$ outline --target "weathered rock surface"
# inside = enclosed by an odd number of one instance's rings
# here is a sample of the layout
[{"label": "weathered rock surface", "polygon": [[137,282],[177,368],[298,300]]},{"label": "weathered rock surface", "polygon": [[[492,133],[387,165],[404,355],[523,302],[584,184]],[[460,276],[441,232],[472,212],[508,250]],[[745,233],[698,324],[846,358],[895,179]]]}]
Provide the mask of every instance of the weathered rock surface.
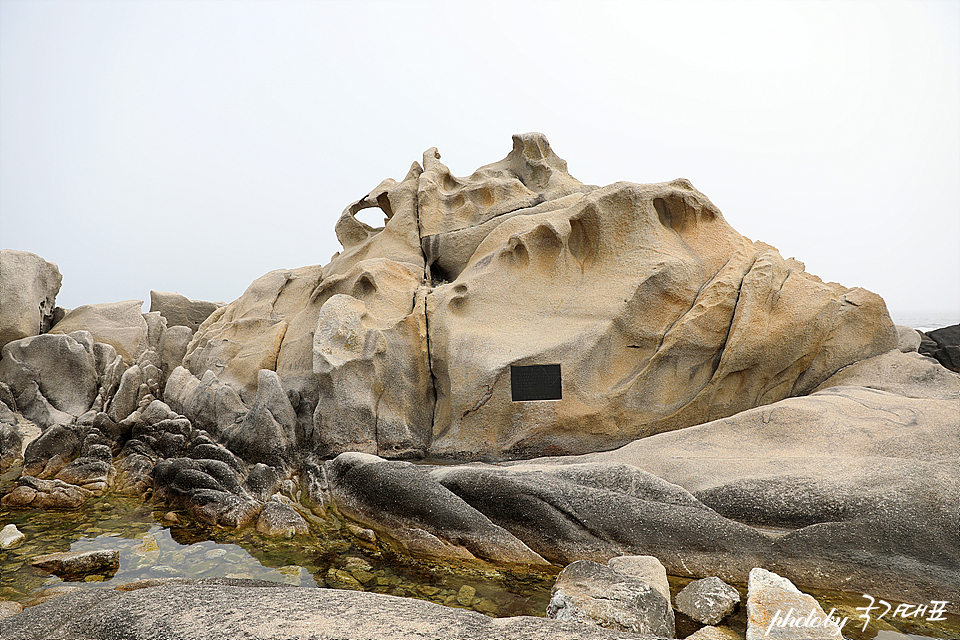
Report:
[{"label": "weathered rock surface", "polygon": [[743,640],[743,637],[735,631],[727,627],[705,626],[688,636],[686,640]]},{"label": "weathered rock surface", "polygon": [[418,556],[492,560],[511,563],[546,564],[544,560],[514,536],[465,502],[430,476],[425,469],[407,462],[389,461],[365,453],[345,453],[324,464],[323,471],[328,486],[327,493],[312,496],[320,506],[335,506],[337,511],[360,523],[387,533],[406,553]]},{"label": "weathered rock surface", "polygon": [[898,343],[897,348],[904,353],[908,353],[917,352],[921,343],[921,334],[917,331],[910,327],[898,325],[896,327],[898,334]]},{"label": "weathered rock surface", "polygon": [[775,640],[836,640],[841,637],[841,630],[835,621],[829,618],[813,597],[802,593],[788,580],[774,573],[761,568],[754,568],[749,575],[747,608],[748,616],[746,640],[770,639]]},{"label": "weathered rock surface", "polygon": [[733,611],[740,602],[740,596],[736,589],[728,585],[717,577],[714,576],[691,582],[678,593],[676,599],[676,607],[678,611],[697,621],[706,625],[716,625]]},{"label": "weathered rock surface", "polygon": [[177,326],[187,327],[194,333],[208,317],[222,305],[212,302],[191,300],[180,294],[171,292],[161,292],[150,290],[150,312],[158,312],[165,318],[168,329]]},{"label": "weathered rock surface", "polygon": [[96,342],[106,343],[114,347],[119,355],[128,363],[133,364],[148,347],[148,325],[141,311],[143,302],[139,300],[130,300],[121,302],[83,305],[70,311],[50,330],[51,334],[68,334],[78,331],[89,331]]},{"label": "weathered rock surface", "polygon": [[15,464],[22,462],[23,458],[24,440],[16,414],[11,410],[5,402],[0,401],[0,474]]},{"label": "weathered rock surface", "polygon": [[4,600],[0,600],[0,619],[8,617],[20,612],[24,609],[23,605],[16,602]]},{"label": "weathered rock surface", "polygon": [[18,480],[18,484],[15,488],[0,499],[0,506],[16,509],[23,509],[30,508],[59,510],[77,509],[82,506],[86,500],[94,495],[92,491],[60,480],[42,480],[30,476],[22,475]]},{"label": "weathered rock surface", "polygon": [[[344,249],[326,266],[272,272],[255,281],[240,299],[214,312],[192,338],[183,362],[191,377],[179,376],[166,401],[183,406],[186,417],[197,420],[225,385],[246,405],[253,403],[260,369],[276,371],[297,415],[297,448],[326,458],[351,449],[398,459],[428,454],[464,458],[504,458],[610,449],[642,436],[701,423],[812,390],[840,368],[898,346],[897,333],[880,298],[868,292],[824,283],[766,245],[751,242],[734,231],[711,202],[684,180],[650,185],[619,183],[598,189],[575,180],[541,134],[515,135],[513,151],[502,161],[481,168],[467,178],[454,177],[431,148],[400,183],[389,179],[345,210],[335,229]],[[556,401],[512,402],[511,365],[561,363],[563,396]],[[378,206],[387,220],[376,230],[356,220],[356,212]]]},{"label": "weathered rock surface", "polygon": [[[669,637],[674,637],[675,624],[673,611],[671,607],[665,572],[661,564],[662,584],[653,585],[642,576],[586,560],[581,560],[570,564],[561,571],[553,588],[546,617],[559,620],[595,624],[609,629]],[[646,557],[658,564],[655,558]]]},{"label": "weathered rock surface", "polygon": [[285,467],[296,457],[296,413],[281,385],[280,377],[274,372],[266,369],[260,369],[258,376],[257,394],[250,409],[243,417],[241,421],[222,430],[222,437],[227,447],[244,460],[253,463],[261,463],[276,467]]},{"label": "weathered rock surface", "polygon": [[295,535],[305,535],[309,533],[309,528],[305,519],[289,505],[278,499],[271,499],[265,503],[260,513],[256,526],[257,531],[269,536],[278,536],[291,537]]},{"label": "weathered rock surface", "polygon": [[[685,488],[722,516],[743,523],[788,528],[787,534],[768,538],[770,555],[755,564],[771,568],[800,584],[819,585],[921,601],[928,594],[960,581],[960,540],[957,535],[957,513],[953,499],[960,489],[955,463],[960,452],[960,413],[956,399],[912,398],[863,387],[833,387],[804,398],[793,398],[703,425],[639,440],[614,452],[555,460],[561,464],[589,462],[603,465],[626,464],[641,468]],[[684,567],[661,556],[670,573],[685,573]],[[742,581],[745,576],[739,568],[734,575],[712,573],[728,580]],[[712,575],[701,568],[687,575]],[[886,383],[901,386],[902,382],[890,380]]]},{"label": "weathered rock surface", "polygon": [[45,334],[14,341],[4,345],[0,362],[0,381],[8,385],[15,396],[18,409],[28,418],[43,428],[56,424],[68,424],[88,410],[97,396],[98,379],[92,341],[81,332],[73,335],[57,335]]},{"label": "weathered rock surface", "polygon": [[85,552],[63,552],[41,555],[30,560],[31,565],[62,578],[66,580],[74,579],[93,574],[102,574],[112,576],[120,567],[119,554],[118,550],[97,550]]},{"label": "weathered rock surface", "polygon": [[0,621],[0,636],[13,640],[88,638],[102,640],[141,640],[173,637],[183,640],[234,640],[241,637],[253,640],[285,640],[291,638],[357,640],[487,640],[491,638],[510,638],[514,640],[573,640],[655,638],[575,623],[529,617],[491,618],[477,613],[411,599],[362,592],[279,586],[241,586],[185,585],[144,588],[133,591],[87,590],[70,593]]},{"label": "weathered rock surface", "polygon": [[55,300],[60,288],[62,278],[57,266],[32,253],[3,248],[0,252],[0,350],[9,342],[45,333],[51,327],[54,316]]},{"label": "weathered rock surface", "polygon": [[236,471],[228,463],[214,459],[198,459],[182,457],[165,459],[157,463],[152,472],[156,496],[173,505],[186,509],[199,521],[207,524],[240,527],[248,525],[256,521],[262,506],[245,493],[240,485]]}]

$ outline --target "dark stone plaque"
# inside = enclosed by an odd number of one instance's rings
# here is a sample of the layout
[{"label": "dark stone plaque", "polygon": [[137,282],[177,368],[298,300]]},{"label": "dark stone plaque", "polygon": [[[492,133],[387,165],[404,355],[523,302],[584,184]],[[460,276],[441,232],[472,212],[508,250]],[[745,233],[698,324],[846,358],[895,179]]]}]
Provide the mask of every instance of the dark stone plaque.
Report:
[{"label": "dark stone plaque", "polygon": [[511,365],[511,383],[512,401],[562,400],[561,364],[543,364],[541,365]]}]

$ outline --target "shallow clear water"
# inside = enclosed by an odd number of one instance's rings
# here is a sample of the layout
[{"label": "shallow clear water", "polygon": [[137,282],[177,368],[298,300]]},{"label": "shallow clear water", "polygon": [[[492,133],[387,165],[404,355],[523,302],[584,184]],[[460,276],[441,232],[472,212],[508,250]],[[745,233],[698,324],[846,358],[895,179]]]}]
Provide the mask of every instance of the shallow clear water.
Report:
[{"label": "shallow clear water", "polygon": [[[139,580],[155,578],[201,578],[222,577],[259,579],[307,587],[350,588],[422,599],[496,616],[544,615],[558,567],[540,574],[487,567],[445,566],[389,556],[378,549],[361,547],[340,531],[336,522],[314,521],[311,535],[290,539],[266,538],[251,528],[238,532],[196,524],[185,513],[176,513],[181,523],[171,524],[164,517],[167,511],[155,511],[151,505],[132,498],[109,496],[92,500],[82,512],[0,511],[0,526],[13,522],[28,537],[24,545],[0,553],[0,598],[31,604],[52,587],[107,588]],[[873,620],[863,633],[859,608],[866,603],[859,594],[812,592],[827,612],[834,607],[850,618],[843,635],[854,640],[894,640],[960,637],[960,618],[951,615],[948,623],[928,623],[895,619]],[[37,555],[59,551],[85,551],[112,548],[120,553],[120,568],[114,576],[87,576],[88,581],[67,583],[29,566],[29,560]],[[743,605],[725,624],[743,633],[747,622]],[[678,615],[678,635],[686,636],[697,626]],[[670,577],[674,596],[690,580]],[[746,595],[743,585],[738,585],[744,603]]]},{"label": "shallow clear water", "polygon": [[13,522],[28,538],[23,545],[0,553],[0,598],[30,604],[48,588],[65,584],[61,579],[30,567],[29,560],[37,555],[61,551],[119,550],[121,567],[114,576],[88,576],[89,582],[65,583],[79,588],[109,588],[134,581],[156,578],[209,578],[220,577],[258,579],[309,587],[349,588],[418,598],[498,616],[523,615],[544,615],[557,569],[538,574],[495,571],[488,567],[452,567],[389,557],[377,549],[358,547],[333,524],[312,523],[313,534],[289,539],[268,538],[249,528],[238,532],[196,524],[184,513],[177,514],[182,524],[167,524],[163,519],[166,511],[156,511],[135,499],[112,496],[91,501],[83,512],[0,511],[0,526]]}]

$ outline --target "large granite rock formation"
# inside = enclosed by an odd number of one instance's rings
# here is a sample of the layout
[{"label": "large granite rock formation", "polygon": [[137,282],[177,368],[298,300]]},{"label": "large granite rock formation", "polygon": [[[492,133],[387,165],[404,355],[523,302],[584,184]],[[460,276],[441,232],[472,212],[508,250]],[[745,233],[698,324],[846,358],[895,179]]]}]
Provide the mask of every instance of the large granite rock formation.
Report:
[{"label": "large granite rock formation", "polygon": [[[685,180],[649,185],[618,183],[600,189],[575,180],[541,134],[516,135],[509,156],[464,178],[454,177],[431,148],[400,183],[389,179],[344,211],[335,229],[344,249],[327,266],[273,272],[257,280],[241,298],[211,314],[188,346],[184,367],[210,391],[229,385],[246,406],[255,400],[259,369],[276,370],[297,414],[297,448],[325,457],[351,450],[392,457],[431,456],[498,459],[611,449],[644,436],[694,425],[809,392],[842,367],[897,347],[898,336],[881,299],[870,292],[824,283],[768,245],[749,241],[730,227],[715,206]],[[548,402],[514,402],[514,365],[560,364],[561,398]],[[357,211],[378,206],[387,220],[376,230],[355,219]],[[192,387],[182,382],[173,395]]]},{"label": "large granite rock formation", "polygon": [[[913,350],[916,336],[896,330],[878,296],[822,282],[768,246],[737,235],[711,203],[687,182],[591,187],[574,180],[540,134],[518,135],[507,158],[460,179],[451,175],[431,149],[400,183],[389,179],[345,210],[335,229],[344,249],[326,266],[274,271],[253,282],[241,298],[212,312],[197,329],[169,325],[161,310],[141,314],[137,302],[80,307],[45,334],[10,341],[0,358],[0,421],[7,426],[33,420],[44,432],[23,449],[23,472],[2,503],[11,508],[76,508],[103,491],[148,496],[185,510],[201,522],[231,527],[259,525],[274,536],[303,533],[304,514],[339,519],[360,541],[431,561],[538,566],[653,554],[671,574],[745,582],[752,567],[765,566],[806,587],[853,589],[900,601],[927,601],[960,582],[956,463],[960,450],[960,377]],[[498,460],[457,465],[416,464],[398,459],[431,456]],[[384,211],[385,227],[374,229],[356,220],[356,212],[372,206]],[[525,364],[551,374],[550,385],[531,384]],[[562,453],[576,455],[507,462],[503,459]],[[22,447],[6,428],[4,451]]]},{"label": "large granite rock formation", "polygon": [[0,324],[0,348],[14,340],[38,335],[47,331],[53,324],[56,297],[60,288],[62,278],[57,266],[32,253],[3,248],[0,252]]}]

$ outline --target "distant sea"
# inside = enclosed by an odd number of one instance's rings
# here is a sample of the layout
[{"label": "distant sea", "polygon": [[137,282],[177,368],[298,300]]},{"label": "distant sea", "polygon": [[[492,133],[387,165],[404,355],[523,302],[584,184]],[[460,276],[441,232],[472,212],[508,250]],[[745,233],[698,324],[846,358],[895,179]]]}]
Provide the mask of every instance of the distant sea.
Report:
[{"label": "distant sea", "polygon": [[947,314],[915,314],[891,312],[891,317],[896,325],[902,325],[911,327],[919,331],[925,332],[957,324],[960,324],[960,317],[956,316],[951,317]]}]

